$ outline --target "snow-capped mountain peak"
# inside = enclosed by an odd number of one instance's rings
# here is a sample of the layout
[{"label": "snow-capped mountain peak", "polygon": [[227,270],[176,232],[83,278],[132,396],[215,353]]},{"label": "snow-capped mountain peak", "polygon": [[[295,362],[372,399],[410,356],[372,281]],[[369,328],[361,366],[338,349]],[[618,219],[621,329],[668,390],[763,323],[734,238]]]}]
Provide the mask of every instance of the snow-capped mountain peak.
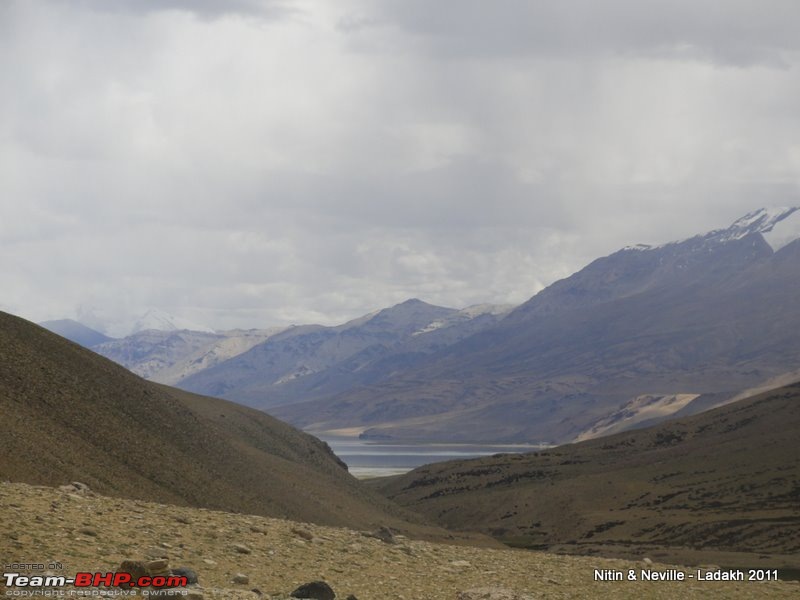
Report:
[{"label": "snow-capped mountain peak", "polygon": [[[797,212],[799,207],[777,207],[775,208],[764,208],[751,212],[734,222],[728,229],[712,232],[713,237],[723,242],[741,238],[753,233],[761,233],[773,249],[775,251],[800,236],[800,218]],[[777,231],[781,235],[771,235]]]},{"label": "snow-capped mountain peak", "polygon": [[775,252],[792,242],[800,238],[800,207],[795,207],[789,209],[778,219],[773,222],[768,229],[761,229],[762,235]]},{"label": "snow-capped mountain peak", "polygon": [[692,241],[701,241],[704,247],[709,243],[713,245],[734,241],[759,232],[775,253],[790,243],[800,238],[800,207],[774,207],[772,208],[762,208],[752,212],[738,219],[728,228],[714,230],[704,234],[700,234],[693,237],[655,246],[640,244],[626,246],[622,250],[628,252],[658,250]]}]

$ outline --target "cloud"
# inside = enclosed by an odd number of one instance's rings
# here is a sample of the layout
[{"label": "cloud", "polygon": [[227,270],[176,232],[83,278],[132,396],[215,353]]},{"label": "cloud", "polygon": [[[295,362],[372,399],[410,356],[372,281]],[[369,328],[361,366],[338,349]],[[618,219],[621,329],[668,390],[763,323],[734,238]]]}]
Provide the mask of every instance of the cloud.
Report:
[{"label": "cloud", "polygon": [[800,23],[800,8],[791,0],[773,0],[762,2],[747,0],[724,0],[698,3],[691,0],[677,0],[666,2],[639,2],[635,0],[546,0],[539,2],[520,0],[499,0],[490,4],[479,0],[445,0],[433,4],[424,0],[384,0],[372,18],[362,18],[363,28],[378,24],[397,27],[416,37],[426,51],[450,57],[485,57],[499,59],[530,56],[568,58],[594,58],[612,56],[640,56],[680,60],[703,60],[732,65],[749,65],[759,63],[784,64],[784,53],[800,50],[800,42],[795,34]]},{"label": "cloud", "polygon": [[113,319],[129,318],[153,306],[214,327],[250,327],[316,321],[336,323],[413,296],[452,307],[481,302],[518,302],[597,257],[634,242],[661,243],[724,225],[760,205],[800,204],[800,85],[794,3],[725,3],[726,8],[684,3],[583,2],[491,3],[364,2],[192,3],[169,2],[77,3],[35,1],[0,4],[0,88],[14,92],[0,95],[0,242],[5,309],[38,320],[75,315],[81,305]]},{"label": "cloud", "polygon": [[[296,10],[290,5],[293,3],[279,0],[226,0],[222,2],[215,0],[114,0],[110,2],[103,0],[82,0],[82,4],[90,10],[100,12],[138,14],[144,16],[154,13],[166,11],[177,11],[211,19],[234,15],[272,19],[279,19],[295,14]],[[68,0],[50,0],[70,3],[76,4]]]}]

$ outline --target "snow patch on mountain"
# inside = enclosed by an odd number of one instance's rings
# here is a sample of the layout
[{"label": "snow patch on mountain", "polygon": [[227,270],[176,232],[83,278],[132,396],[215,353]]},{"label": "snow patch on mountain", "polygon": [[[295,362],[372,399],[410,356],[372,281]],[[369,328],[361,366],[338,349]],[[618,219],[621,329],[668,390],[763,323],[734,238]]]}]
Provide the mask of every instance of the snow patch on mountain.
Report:
[{"label": "snow patch on mountain", "polygon": [[709,234],[717,240],[723,242],[740,239],[753,233],[769,234],[782,222],[798,211],[798,207],[777,207],[775,208],[763,208],[752,212],[734,222],[728,229],[716,231]]},{"label": "snow patch on mountain", "polygon": [[706,244],[715,244],[724,243],[741,239],[748,235],[760,233],[775,252],[795,240],[800,238],[800,207],[774,207],[772,208],[762,208],[752,212],[738,219],[728,228],[714,230],[710,232],[656,246],[645,244],[638,244],[626,246],[621,251],[645,251],[656,250],[685,243],[691,240],[699,240]]},{"label": "snow patch on mountain", "polygon": [[512,305],[478,304],[464,308],[442,318],[434,320],[423,328],[413,333],[412,336],[417,336],[460,323],[471,320],[483,315],[503,315],[511,311],[513,307]]},{"label": "snow patch on mountain", "polygon": [[784,217],[776,222],[768,229],[761,231],[762,235],[772,249],[776,252],[790,243],[800,238],[800,210],[793,208]]}]

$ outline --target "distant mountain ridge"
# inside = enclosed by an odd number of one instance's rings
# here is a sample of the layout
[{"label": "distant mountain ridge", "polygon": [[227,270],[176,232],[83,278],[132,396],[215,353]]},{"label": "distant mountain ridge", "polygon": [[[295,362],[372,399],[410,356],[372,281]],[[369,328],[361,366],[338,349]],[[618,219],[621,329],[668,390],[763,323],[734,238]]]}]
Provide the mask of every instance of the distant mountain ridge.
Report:
[{"label": "distant mountain ridge", "polygon": [[435,306],[413,299],[337,326],[304,325],[281,329],[226,332],[144,331],[93,348],[145,377],[263,409],[311,431],[347,430],[394,440],[489,442],[562,442],[639,426],[677,414],[692,414],[731,400],[742,392],[800,369],[800,344],[791,333],[800,324],[799,255],[800,211],[797,207],[755,210],[726,227],[660,246],[635,245],[598,259],[568,278],[555,282],[516,308],[481,305],[460,310]]},{"label": "distant mountain ridge", "polygon": [[174,385],[191,375],[225,361],[248,350],[284,329],[284,327],[264,330],[234,330],[211,333],[199,331],[183,330],[160,330],[150,329],[138,332],[128,336],[93,346],[92,350],[128,368],[134,373],[156,382]]},{"label": "distant mountain ridge", "polygon": [[364,316],[339,326],[327,327],[316,325],[292,327],[277,334],[246,352],[180,381],[178,385],[184,389],[226,398],[261,408],[327,395],[351,388],[358,382],[380,381],[437,351],[499,320],[508,312],[510,307],[487,305],[459,310],[431,305],[415,298],[396,305]]},{"label": "distant mountain ridge", "polygon": [[[800,328],[800,240],[787,234],[800,220],[797,208],[754,211],[729,227],[658,247],[632,246],[595,261],[572,276],[551,285],[494,324],[439,351],[388,380],[360,386],[326,398],[270,409],[272,414],[315,432],[343,428],[363,430],[365,434],[404,440],[567,442],[638,396],[696,395],[696,399],[680,409],[684,415],[730,400],[740,391],[800,367],[800,339],[793,333]],[[775,231],[782,235],[777,251],[764,238]]]}]

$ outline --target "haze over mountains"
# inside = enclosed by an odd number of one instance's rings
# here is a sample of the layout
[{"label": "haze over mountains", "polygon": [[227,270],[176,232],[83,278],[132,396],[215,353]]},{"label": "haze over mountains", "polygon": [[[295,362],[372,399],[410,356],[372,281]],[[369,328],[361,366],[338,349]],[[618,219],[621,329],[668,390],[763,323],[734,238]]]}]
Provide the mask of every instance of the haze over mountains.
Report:
[{"label": "haze over mountains", "polygon": [[369,437],[398,440],[489,442],[561,442],[594,437],[652,423],[673,415],[692,414],[729,401],[751,387],[791,381],[800,364],[800,340],[793,333],[800,324],[800,212],[795,208],[756,210],[726,228],[656,247],[641,245],[627,247],[546,288],[517,308],[480,306],[458,311],[411,300],[335,327],[309,325],[280,329],[224,332],[146,331],[93,346],[94,350],[151,379],[260,408],[311,431],[349,430]]}]

